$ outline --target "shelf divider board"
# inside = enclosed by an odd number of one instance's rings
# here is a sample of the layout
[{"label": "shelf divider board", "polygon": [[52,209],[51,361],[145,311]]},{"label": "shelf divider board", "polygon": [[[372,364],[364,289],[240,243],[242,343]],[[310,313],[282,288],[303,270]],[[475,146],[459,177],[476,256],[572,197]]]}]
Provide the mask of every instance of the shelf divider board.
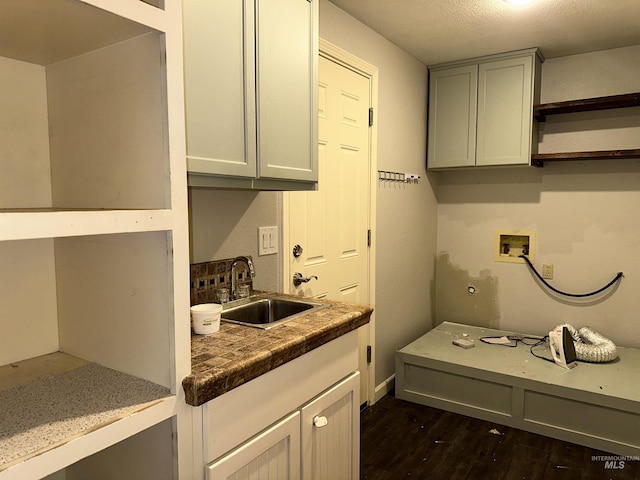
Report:
[{"label": "shelf divider board", "polygon": [[104,234],[141,232],[171,230],[173,226],[173,212],[167,209],[153,210],[71,210],[43,209],[19,210],[0,210],[0,241],[66,237]]},{"label": "shelf divider board", "polygon": [[111,0],[80,0],[83,2],[117,15],[147,26],[159,31],[166,31],[172,28],[167,24],[171,22],[164,8],[159,8],[146,1],[135,0],[131,0],[115,2]]}]

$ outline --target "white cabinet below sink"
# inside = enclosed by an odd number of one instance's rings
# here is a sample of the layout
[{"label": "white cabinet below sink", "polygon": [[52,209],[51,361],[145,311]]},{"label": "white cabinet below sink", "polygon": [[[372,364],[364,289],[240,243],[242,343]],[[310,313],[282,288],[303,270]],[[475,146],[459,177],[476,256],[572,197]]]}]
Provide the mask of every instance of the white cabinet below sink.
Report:
[{"label": "white cabinet below sink", "polygon": [[329,478],[354,480],[359,478],[359,373],[357,369],[357,330],[336,339],[241,386],[194,409],[194,422],[202,421],[202,437],[194,436],[194,445],[203,445],[201,469],[208,480],[251,477],[241,476],[251,468],[259,468],[261,479],[314,479]]}]

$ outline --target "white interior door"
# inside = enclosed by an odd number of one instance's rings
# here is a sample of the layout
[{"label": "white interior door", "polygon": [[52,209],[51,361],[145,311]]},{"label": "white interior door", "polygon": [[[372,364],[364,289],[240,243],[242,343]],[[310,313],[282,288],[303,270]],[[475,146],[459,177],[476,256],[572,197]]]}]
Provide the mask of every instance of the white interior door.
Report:
[{"label": "white interior door", "polygon": [[[289,292],[297,295],[368,304],[370,303],[370,255],[368,237],[371,219],[370,196],[370,156],[369,131],[370,79],[321,56],[319,62],[319,93],[318,97],[319,123],[318,165],[319,173],[318,190],[311,192],[291,192],[288,199],[289,231],[286,253],[289,258]],[[368,366],[366,358],[366,349],[369,342],[369,331],[367,326],[361,329],[360,336],[362,386],[360,395],[363,402],[368,400]],[[292,276],[299,272],[308,282],[295,287]],[[297,257],[292,253],[296,244],[301,247]]]}]

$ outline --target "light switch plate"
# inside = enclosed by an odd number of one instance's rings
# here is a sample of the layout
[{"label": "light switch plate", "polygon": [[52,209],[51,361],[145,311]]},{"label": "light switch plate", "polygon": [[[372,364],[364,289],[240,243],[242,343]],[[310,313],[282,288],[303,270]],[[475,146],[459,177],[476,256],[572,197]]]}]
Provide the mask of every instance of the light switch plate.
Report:
[{"label": "light switch plate", "polygon": [[274,254],[278,253],[278,226],[267,226],[265,227],[259,227],[258,232],[258,253],[260,256]]}]

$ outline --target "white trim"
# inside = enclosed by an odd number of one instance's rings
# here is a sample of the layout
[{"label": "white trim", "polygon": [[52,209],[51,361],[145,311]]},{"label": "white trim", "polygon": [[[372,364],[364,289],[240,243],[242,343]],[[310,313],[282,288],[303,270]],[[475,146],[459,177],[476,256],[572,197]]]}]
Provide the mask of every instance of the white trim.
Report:
[{"label": "white trim", "polygon": [[349,52],[338,47],[323,39],[319,39],[319,54],[324,57],[344,66],[368,78],[376,78],[377,81],[378,68],[355,56]]},{"label": "white trim", "polygon": [[381,399],[390,392],[394,390],[395,386],[395,373],[389,377],[382,383],[375,388],[374,399],[374,404]]},{"label": "white trim", "polygon": [[[378,77],[378,68],[321,38],[319,42],[319,55],[335,62],[367,78],[370,86],[370,105],[374,110],[374,122],[369,131],[369,167],[370,193],[368,225],[372,233],[372,242],[369,251],[369,303],[374,309],[369,325],[369,340],[373,353],[368,375],[367,399],[360,399],[361,402],[367,401],[371,404],[375,403],[375,351],[375,323],[376,259],[376,203],[377,181],[377,137]],[[283,247],[282,264],[282,276],[281,283],[283,292],[289,292],[291,273],[289,267],[289,255],[288,248],[290,239],[289,222],[289,203],[290,197],[288,192],[284,192],[282,196],[282,243]]]}]

